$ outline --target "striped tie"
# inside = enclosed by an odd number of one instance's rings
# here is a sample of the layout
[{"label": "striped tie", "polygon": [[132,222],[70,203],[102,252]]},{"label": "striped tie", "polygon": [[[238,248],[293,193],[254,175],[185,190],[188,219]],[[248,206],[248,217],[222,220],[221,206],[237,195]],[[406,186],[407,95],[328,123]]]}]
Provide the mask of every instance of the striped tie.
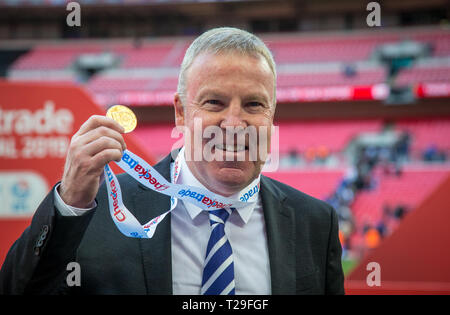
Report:
[{"label": "striped tie", "polygon": [[232,248],[225,234],[224,227],[226,221],[234,208],[231,208],[231,210],[223,209],[209,211],[210,224],[212,229],[210,238],[207,246],[206,257],[204,265],[201,294],[206,295],[235,295],[234,266]]}]

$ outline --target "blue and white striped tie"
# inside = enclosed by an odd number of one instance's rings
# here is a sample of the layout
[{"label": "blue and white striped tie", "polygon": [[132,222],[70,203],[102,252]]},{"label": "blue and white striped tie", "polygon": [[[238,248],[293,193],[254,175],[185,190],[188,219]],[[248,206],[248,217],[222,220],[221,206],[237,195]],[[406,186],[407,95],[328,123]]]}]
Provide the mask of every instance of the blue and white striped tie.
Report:
[{"label": "blue and white striped tie", "polygon": [[234,295],[235,291],[234,268],[232,248],[225,234],[224,227],[226,221],[234,208],[231,208],[231,210],[223,209],[209,211],[210,222],[212,230],[210,238],[207,247],[206,255],[203,272],[201,294],[206,295]]}]

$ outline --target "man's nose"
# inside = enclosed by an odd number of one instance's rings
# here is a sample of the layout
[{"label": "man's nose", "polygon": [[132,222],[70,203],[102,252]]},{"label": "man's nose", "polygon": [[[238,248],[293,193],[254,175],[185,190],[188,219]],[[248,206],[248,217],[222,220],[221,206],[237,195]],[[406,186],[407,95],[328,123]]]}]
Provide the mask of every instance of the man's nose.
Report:
[{"label": "man's nose", "polygon": [[239,100],[233,100],[223,113],[223,116],[221,122],[220,127],[224,129],[228,127],[243,127],[243,128],[247,127],[247,123],[245,119],[244,114],[245,114],[242,108],[241,101]]}]

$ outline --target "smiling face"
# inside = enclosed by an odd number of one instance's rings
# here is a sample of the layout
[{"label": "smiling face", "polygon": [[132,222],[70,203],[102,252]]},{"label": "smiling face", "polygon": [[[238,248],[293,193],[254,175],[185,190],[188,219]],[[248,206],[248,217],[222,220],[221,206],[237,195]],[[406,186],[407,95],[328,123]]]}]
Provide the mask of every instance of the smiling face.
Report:
[{"label": "smiling face", "polygon": [[211,126],[219,127],[225,136],[228,128],[255,128],[258,133],[260,129],[265,130],[268,143],[261,143],[259,136],[255,143],[248,143],[254,138],[246,136],[245,146],[237,146],[235,137],[233,146],[226,146],[226,137],[210,150],[214,155],[224,157],[210,162],[204,159],[203,154],[205,146],[211,139],[202,138],[201,148],[194,146],[194,137],[185,137],[185,141],[190,141],[190,145],[186,144],[186,156],[195,157],[194,150],[202,150],[202,159],[198,161],[186,159],[189,168],[196,178],[206,187],[212,191],[225,196],[231,195],[246,187],[259,175],[264,164],[260,157],[255,160],[250,157],[249,148],[254,147],[259,151],[259,146],[264,146],[267,153],[270,149],[270,133],[275,109],[274,102],[274,76],[266,60],[261,56],[255,56],[236,53],[222,53],[218,54],[202,53],[196,57],[188,70],[187,77],[186,95],[180,96],[177,92],[174,99],[176,126],[189,129],[191,135],[194,135],[194,121],[201,120],[202,133],[207,128]]}]

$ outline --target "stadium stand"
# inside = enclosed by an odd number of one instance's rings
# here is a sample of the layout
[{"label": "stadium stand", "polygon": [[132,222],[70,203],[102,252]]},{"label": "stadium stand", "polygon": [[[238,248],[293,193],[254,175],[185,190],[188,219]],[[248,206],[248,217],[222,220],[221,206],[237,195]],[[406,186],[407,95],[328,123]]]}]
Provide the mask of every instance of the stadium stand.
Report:
[{"label": "stadium stand", "polygon": [[375,187],[371,190],[361,192],[354,201],[353,208],[354,218],[358,226],[363,226],[368,225],[375,226],[382,220],[383,212],[386,207],[394,209],[399,205],[409,208],[413,208],[419,205],[449,174],[449,169],[445,167],[421,167],[405,166],[399,175],[387,173],[380,167],[374,175]]},{"label": "stadium stand", "polygon": [[97,53],[101,51],[101,46],[88,44],[82,45],[73,44],[65,45],[60,45],[57,44],[53,45],[37,45],[27,53],[18,58],[12,66],[12,70],[60,70],[69,68],[81,54],[93,53]]},{"label": "stadium stand", "polygon": [[[294,149],[300,152],[304,152],[311,147],[326,146],[332,152],[343,152],[352,139],[362,132],[372,132],[379,131],[382,126],[382,122],[378,120],[354,121],[349,120],[347,121],[327,121],[313,122],[309,121],[281,122],[277,123],[280,130],[280,142],[279,149],[282,154],[287,154],[290,150]],[[328,137],[332,133],[334,137]]]},{"label": "stadium stand", "polygon": [[290,185],[295,188],[313,196],[319,199],[324,199],[332,193],[338,184],[345,172],[345,169],[334,169],[330,170],[325,168],[318,168],[310,170],[299,170],[281,171],[274,173],[265,174],[274,179]]},{"label": "stadium stand", "polygon": [[434,145],[438,148],[446,151],[450,150],[450,140],[448,136],[450,133],[450,119],[420,119],[400,120],[396,121],[396,129],[399,131],[406,131],[410,133],[413,139],[411,146],[412,154],[416,156],[416,158],[421,158],[422,154],[430,145]]},{"label": "stadium stand", "polygon": [[283,74],[277,77],[277,83],[280,88],[284,87],[315,86],[328,86],[351,85],[372,85],[384,82],[386,76],[383,68],[370,71],[361,71],[353,75],[347,76],[341,72],[320,73],[302,74]]},{"label": "stadium stand", "polygon": [[[308,39],[308,35],[291,36],[286,35],[279,37],[272,35],[264,38],[272,51],[278,65],[317,62],[355,62],[369,60],[377,47],[382,44],[402,41],[403,37],[422,42],[427,43],[433,48],[431,57],[444,57],[450,55],[450,48],[448,43],[450,36],[447,31],[435,29],[433,30],[425,30],[413,35],[404,31],[372,33],[368,33],[357,36],[350,34],[318,35],[313,39]],[[103,49],[108,49],[114,52],[125,56],[122,67],[131,67],[142,66],[147,67],[178,66],[189,40],[174,40],[157,44],[153,43],[132,44],[128,45],[123,43],[115,45],[107,44],[103,47],[99,44],[78,44],[74,45],[66,44],[59,47],[43,46],[45,47],[36,46],[26,57],[37,64],[40,54],[48,55],[47,60],[51,60],[52,54],[60,53],[59,58],[69,58],[83,53],[98,52]],[[21,63],[17,63],[12,67],[14,68]],[[41,53],[34,56],[34,52]]]},{"label": "stadium stand", "polygon": [[412,211],[425,201],[427,197],[441,185],[450,176],[450,168],[443,166],[434,167],[424,166],[417,167],[411,166],[405,166],[400,174],[396,175],[385,173],[382,168],[378,169],[373,179],[376,183],[372,190],[361,191],[356,197],[351,207],[354,221],[354,230],[347,244],[348,247],[363,255],[367,247],[365,235],[369,229],[375,228],[382,238],[386,238],[395,231],[401,221],[408,212]]},{"label": "stadium stand", "polygon": [[[383,85],[387,80],[388,70],[376,56],[378,47],[383,44],[400,42],[405,39],[416,40],[432,47],[430,55],[420,59],[411,67],[400,72],[395,81],[398,86],[428,83],[445,83],[449,81],[448,70],[450,63],[449,32],[439,29],[424,29],[410,33],[400,30],[393,32],[342,33],[314,36],[309,34],[298,36],[286,35],[280,36],[268,35],[264,38],[272,50],[278,65],[278,78],[277,82],[280,95],[288,95],[294,90],[313,87],[318,89],[316,93],[324,93],[339,98],[352,98],[355,93],[350,90],[328,90],[341,87],[350,88],[365,87],[369,88]],[[152,99],[152,93],[167,92],[176,90],[178,68],[190,39],[177,38],[157,41],[139,41],[85,42],[37,45],[16,60],[9,69],[8,76],[11,80],[41,80],[71,82],[83,84],[98,100],[103,100],[104,105],[121,102],[125,99],[132,103],[138,99]],[[114,56],[115,61],[111,67],[97,70],[86,76],[78,63],[81,56],[110,53]],[[168,104],[166,99],[163,104]]]},{"label": "stadium stand", "polygon": [[442,67],[415,67],[402,71],[397,78],[397,84],[401,85],[412,84],[420,82],[450,82],[450,60],[448,63]]}]

